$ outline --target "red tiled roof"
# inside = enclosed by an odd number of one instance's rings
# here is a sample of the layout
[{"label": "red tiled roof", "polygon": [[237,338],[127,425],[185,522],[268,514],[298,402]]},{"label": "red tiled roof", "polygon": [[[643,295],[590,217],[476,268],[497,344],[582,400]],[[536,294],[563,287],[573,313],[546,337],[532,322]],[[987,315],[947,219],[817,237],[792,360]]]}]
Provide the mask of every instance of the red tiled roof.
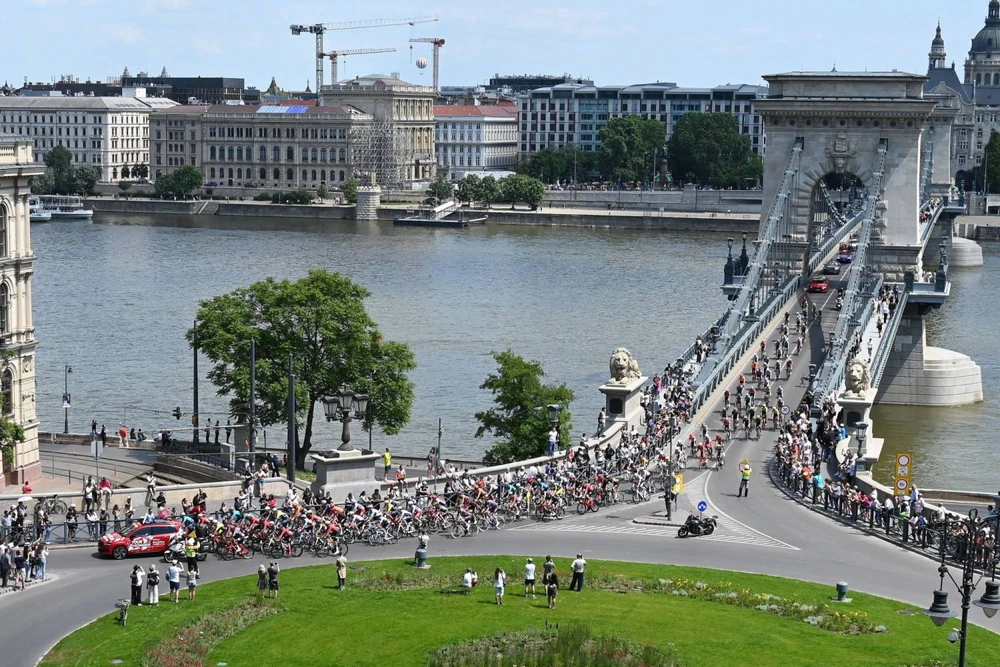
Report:
[{"label": "red tiled roof", "polygon": [[512,107],[496,105],[442,105],[433,107],[435,116],[503,117],[515,117],[517,114],[516,106]]}]

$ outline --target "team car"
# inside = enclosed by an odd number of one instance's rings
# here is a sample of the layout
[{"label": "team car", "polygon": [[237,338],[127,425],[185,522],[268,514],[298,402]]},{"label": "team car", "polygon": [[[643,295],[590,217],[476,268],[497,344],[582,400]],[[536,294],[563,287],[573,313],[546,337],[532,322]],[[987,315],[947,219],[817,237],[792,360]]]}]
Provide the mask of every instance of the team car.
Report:
[{"label": "team car", "polygon": [[817,277],[811,281],[808,287],[808,291],[812,293],[827,293],[829,288],[829,281],[824,277]]},{"label": "team car", "polygon": [[161,554],[167,549],[173,537],[183,534],[183,526],[180,521],[170,520],[157,520],[148,524],[144,524],[137,522],[126,528],[120,533],[111,531],[101,536],[98,542],[98,554],[120,560],[133,555]]}]

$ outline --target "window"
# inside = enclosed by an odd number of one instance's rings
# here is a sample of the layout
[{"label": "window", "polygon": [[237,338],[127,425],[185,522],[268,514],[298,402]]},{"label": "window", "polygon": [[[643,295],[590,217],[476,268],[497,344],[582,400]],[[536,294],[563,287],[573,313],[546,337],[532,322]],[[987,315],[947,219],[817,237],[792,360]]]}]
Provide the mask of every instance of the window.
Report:
[{"label": "window", "polygon": [[263,162],[267,161],[267,152],[266,147],[262,146],[261,146],[258,151],[259,155],[259,161]]},{"label": "window", "polygon": [[346,155],[345,150],[344,148],[340,148],[338,152],[338,161],[343,162],[347,161],[346,160]]},{"label": "window", "polygon": [[[4,371],[0,385],[2,388],[2,403],[3,401],[2,411],[5,416],[13,417],[13,403],[12,399],[13,387],[13,378],[11,370],[8,369]],[[5,465],[7,463],[5,459]]]},{"label": "window", "polygon": [[0,257],[7,257],[7,232],[6,228],[7,216],[4,209],[0,207]]},{"label": "window", "polygon": [[213,180],[216,176],[216,170],[213,166],[210,170],[210,178],[213,178]]},{"label": "window", "polygon": [[339,175],[339,181],[344,181],[345,179],[345,174],[344,170],[340,170]]},{"label": "window", "polygon": [[316,181],[317,179],[317,172],[314,168],[312,171],[311,169],[311,179],[312,181]]},{"label": "window", "polygon": [[[294,174],[293,169],[289,168],[286,171],[286,180],[290,182],[294,181]],[[293,149],[289,148],[289,152]]]},{"label": "window", "polygon": [[217,159],[217,155],[216,148],[215,146],[211,146],[210,149],[210,159],[214,161],[215,160]]},{"label": "window", "polygon": [[243,177],[243,170],[242,168],[238,168],[237,171],[237,179],[242,179]]},{"label": "window", "polygon": [[[293,147],[288,146],[286,150],[286,160],[290,162],[295,160],[294,159],[294,151]],[[289,180],[293,180],[290,177]],[[291,171],[290,169],[289,172]]]},{"label": "window", "polygon": [[320,180],[323,182],[327,181],[326,180],[326,170],[321,170],[320,175]]},{"label": "window", "polygon": [[308,174],[307,170],[303,169],[302,172],[302,181],[304,181],[308,180]]},{"label": "window", "polygon": [[327,161],[327,149],[325,148],[321,148],[319,152],[319,159],[322,163]]},{"label": "window", "polygon": [[0,285],[0,334],[8,333],[9,329],[10,292],[8,283],[3,281]]}]

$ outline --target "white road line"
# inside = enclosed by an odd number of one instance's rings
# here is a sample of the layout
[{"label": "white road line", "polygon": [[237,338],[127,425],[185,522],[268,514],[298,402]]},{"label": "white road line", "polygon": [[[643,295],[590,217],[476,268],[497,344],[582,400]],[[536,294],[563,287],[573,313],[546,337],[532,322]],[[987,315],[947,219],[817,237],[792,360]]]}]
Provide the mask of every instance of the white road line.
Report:
[{"label": "white road line", "polygon": [[799,548],[776,539],[741,522],[735,519],[718,508],[711,499],[708,489],[707,481],[712,473],[710,472],[698,481],[702,481],[704,499],[720,518],[725,520],[727,527],[733,530],[739,534],[750,534],[759,536],[782,547],[797,551]]}]

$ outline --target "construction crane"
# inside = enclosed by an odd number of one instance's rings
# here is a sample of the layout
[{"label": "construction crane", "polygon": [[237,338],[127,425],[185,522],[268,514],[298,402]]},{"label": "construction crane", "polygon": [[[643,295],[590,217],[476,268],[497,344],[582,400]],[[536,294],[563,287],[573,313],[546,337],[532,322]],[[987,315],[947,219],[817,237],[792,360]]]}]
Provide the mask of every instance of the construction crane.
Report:
[{"label": "construction crane", "polygon": [[438,21],[438,16],[426,16],[398,19],[384,19],[364,21],[358,21],[339,23],[325,23],[309,25],[294,24],[290,26],[291,34],[298,35],[305,33],[315,34],[316,46],[316,81],[317,92],[319,92],[323,78],[323,60],[324,56],[323,47],[323,35],[327,31],[358,29],[384,27],[403,25],[414,25],[420,23],[434,22]]},{"label": "construction crane", "polygon": [[412,43],[428,43],[433,45],[433,61],[432,65],[433,71],[433,85],[435,92],[439,92],[439,54],[440,48],[445,44],[445,40],[441,38],[431,37],[426,38],[416,38],[408,40]]},{"label": "construction crane", "polygon": [[335,85],[338,80],[338,58],[353,55],[396,52],[396,48],[362,48],[360,49],[336,50],[322,54],[330,59],[331,63],[331,85]]}]

